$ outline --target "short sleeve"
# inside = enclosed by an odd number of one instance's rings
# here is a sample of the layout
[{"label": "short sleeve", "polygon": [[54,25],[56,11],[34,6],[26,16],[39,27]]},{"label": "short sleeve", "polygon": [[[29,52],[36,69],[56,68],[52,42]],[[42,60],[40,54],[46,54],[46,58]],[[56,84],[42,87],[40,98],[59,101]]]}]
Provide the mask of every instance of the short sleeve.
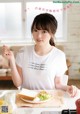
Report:
[{"label": "short sleeve", "polygon": [[65,54],[63,52],[59,57],[57,64],[57,69],[56,76],[63,76],[67,69],[66,58]]},{"label": "short sleeve", "polygon": [[22,67],[23,59],[24,52],[23,54],[24,50],[24,47],[23,49],[22,47],[16,55],[16,59],[15,60],[17,65],[21,67]]}]

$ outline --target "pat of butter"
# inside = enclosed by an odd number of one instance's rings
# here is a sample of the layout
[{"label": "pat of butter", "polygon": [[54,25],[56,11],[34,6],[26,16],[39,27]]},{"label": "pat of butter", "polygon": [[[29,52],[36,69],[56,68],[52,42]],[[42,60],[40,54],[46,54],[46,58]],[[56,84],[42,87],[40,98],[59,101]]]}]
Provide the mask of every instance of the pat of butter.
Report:
[{"label": "pat of butter", "polygon": [[40,99],[41,98],[37,97],[32,101],[40,101]]}]

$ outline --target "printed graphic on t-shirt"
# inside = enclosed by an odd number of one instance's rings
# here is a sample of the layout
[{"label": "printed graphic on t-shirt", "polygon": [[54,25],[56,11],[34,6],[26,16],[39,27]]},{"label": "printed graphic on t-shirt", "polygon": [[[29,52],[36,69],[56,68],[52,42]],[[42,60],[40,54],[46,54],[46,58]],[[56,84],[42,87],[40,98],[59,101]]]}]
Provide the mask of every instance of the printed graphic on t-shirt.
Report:
[{"label": "printed graphic on t-shirt", "polygon": [[31,62],[31,64],[30,62],[28,68],[34,69],[37,70],[46,70],[47,68],[46,64],[40,64]]}]

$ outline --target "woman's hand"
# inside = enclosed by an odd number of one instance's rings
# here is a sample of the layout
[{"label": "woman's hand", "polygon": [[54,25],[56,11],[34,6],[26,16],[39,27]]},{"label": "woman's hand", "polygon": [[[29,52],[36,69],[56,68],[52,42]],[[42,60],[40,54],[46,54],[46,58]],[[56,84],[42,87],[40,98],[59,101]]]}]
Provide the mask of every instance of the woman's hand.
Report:
[{"label": "woman's hand", "polygon": [[9,47],[4,45],[2,48],[2,56],[9,60],[14,60],[14,55],[12,51],[11,51]]},{"label": "woman's hand", "polygon": [[67,91],[70,95],[71,97],[75,97],[77,93],[78,89],[76,86],[70,85],[72,86],[67,86]]}]

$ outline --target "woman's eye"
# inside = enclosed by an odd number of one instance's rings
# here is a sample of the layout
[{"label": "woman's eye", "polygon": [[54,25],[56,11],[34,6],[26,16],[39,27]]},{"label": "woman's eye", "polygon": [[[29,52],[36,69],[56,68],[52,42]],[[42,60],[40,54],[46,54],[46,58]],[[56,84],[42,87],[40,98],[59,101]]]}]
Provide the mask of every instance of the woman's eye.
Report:
[{"label": "woman's eye", "polygon": [[44,30],[43,33],[47,33],[48,32]]},{"label": "woman's eye", "polygon": [[35,32],[37,32],[37,29],[32,30]]}]

